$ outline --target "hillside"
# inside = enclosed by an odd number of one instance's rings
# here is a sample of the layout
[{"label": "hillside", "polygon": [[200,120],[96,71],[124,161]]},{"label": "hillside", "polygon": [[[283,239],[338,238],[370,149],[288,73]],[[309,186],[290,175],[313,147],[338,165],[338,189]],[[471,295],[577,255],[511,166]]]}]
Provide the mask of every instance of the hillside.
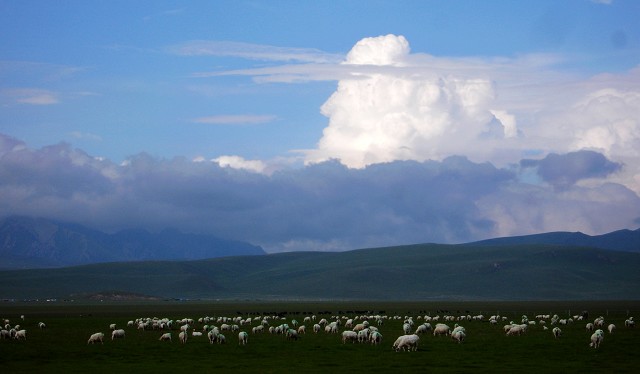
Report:
[{"label": "hillside", "polygon": [[0,268],[30,268],[59,267],[103,262],[155,260],[187,260],[211,258],[235,255],[259,255],[265,253],[262,248],[248,243],[221,239],[213,236],[182,233],[176,230],[165,230],[158,233],[152,233],[142,230],[126,230],[112,234],[90,229],[81,225],[51,221],[44,219],[13,216],[0,220]]},{"label": "hillside", "polygon": [[544,245],[498,246],[443,245],[430,244],[357,250],[337,253],[304,252],[222,258],[194,261],[115,263],[86,265],[66,268],[7,271],[0,272],[0,298],[79,298],[101,292],[123,292],[170,298],[237,299],[396,300],[429,300],[450,299],[473,300],[539,300],[640,299],[640,272],[640,254],[591,248]]},{"label": "hillside", "polygon": [[469,244],[474,246],[483,245],[512,245],[535,244],[546,244],[576,246],[590,247],[613,250],[640,252],[640,229],[630,230],[625,230],[616,231],[601,235],[590,236],[580,232],[553,232],[521,236],[505,237],[491,239],[470,243]]}]

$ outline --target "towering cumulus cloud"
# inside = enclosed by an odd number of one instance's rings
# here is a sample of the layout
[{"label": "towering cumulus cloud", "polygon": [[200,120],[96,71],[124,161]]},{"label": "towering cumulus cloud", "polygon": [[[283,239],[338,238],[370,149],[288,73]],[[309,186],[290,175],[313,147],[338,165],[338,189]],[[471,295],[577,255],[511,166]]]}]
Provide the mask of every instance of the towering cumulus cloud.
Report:
[{"label": "towering cumulus cloud", "polygon": [[[490,106],[495,95],[491,80],[474,77],[454,76],[443,76],[430,72],[422,67],[417,70],[413,64],[408,41],[402,36],[388,35],[362,39],[351,50],[342,64],[351,69],[350,77],[339,81],[337,91],[322,105],[321,112],[330,119],[316,150],[309,152],[307,162],[316,162],[336,158],[349,167],[360,168],[376,163],[400,160],[414,160],[441,159],[452,154],[469,154],[469,142],[512,136],[517,132],[514,119],[502,110],[492,114]],[[508,126],[503,125],[499,118],[510,120]]]}]

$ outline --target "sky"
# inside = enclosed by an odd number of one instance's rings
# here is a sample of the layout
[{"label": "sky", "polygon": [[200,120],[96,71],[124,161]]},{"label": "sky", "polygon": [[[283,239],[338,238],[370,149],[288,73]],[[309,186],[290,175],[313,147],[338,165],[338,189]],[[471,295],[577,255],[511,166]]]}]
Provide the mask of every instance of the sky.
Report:
[{"label": "sky", "polygon": [[459,243],[489,238],[555,231],[579,231],[592,235],[640,227],[640,23],[640,2],[632,0],[438,1],[381,0],[313,1],[70,1],[0,0],[0,216],[23,215],[80,223],[109,232],[135,227],[155,231],[169,228],[251,242],[270,252],[313,250],[328,251],[430,242]]}]

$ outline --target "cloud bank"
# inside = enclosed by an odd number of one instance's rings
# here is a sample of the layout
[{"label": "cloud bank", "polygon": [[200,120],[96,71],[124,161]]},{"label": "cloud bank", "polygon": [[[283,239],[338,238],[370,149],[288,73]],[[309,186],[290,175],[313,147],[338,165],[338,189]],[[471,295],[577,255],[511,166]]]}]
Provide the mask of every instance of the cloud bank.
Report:
[{"label": "cloud bank", "polygon": [[[64,143],[33,149],[17,139],[2,135],[0,139],[0,210],[5,215],[29,215],[82,223],[104,230],[138,227],[155,230],[171,227],[190,232],[204,232],[261,245],[270,252],[298,250],[341,250],[365,247],[427,242],[456,243],[498,236],[560,230],[602,233],[639,224],[640,198],[632,191],[620,184],[604,182],[606,178],[618,172],[620,166],[599,153],[587,151],[552,156],[536,161],[526,160],[510,168],[499,168],[489,163],[475,163],[462,156],[451,156],[439,161],[398,161],[374,164],[359,169],[349,168],[335,160],[318,163],[295,169],[285,169],[266,175],[255,171],[260,165],[233,158],[198,162],[180,158],[164,160],[140,153],[119,165],[89,155]],[[583,185],[582,180],[596,180],[603,183]],[[225,166],[234,163],[244,164],[244,169]],[[538,176],[535,183],[526,180],[532,173]]]}]

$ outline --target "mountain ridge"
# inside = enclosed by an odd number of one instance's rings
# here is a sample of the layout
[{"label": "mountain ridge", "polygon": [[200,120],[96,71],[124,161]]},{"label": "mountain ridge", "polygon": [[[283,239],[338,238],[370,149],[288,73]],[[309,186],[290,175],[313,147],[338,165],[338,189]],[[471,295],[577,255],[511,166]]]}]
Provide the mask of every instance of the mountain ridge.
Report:
[{"label": "mountain ridge", "polygon": [[591,247],[610,250],[615,250],[633,252],[640,252],[640,229],[632,230],[626,229],[622,229],[600,235],[588,235],[581,232],[568,232],[560,231],[518,236],[504,237],[495,238],[472,242],[463,244],[476,246],[491,245],[539,244],[565,245]]},{"label": "mountain ridge", "polygon": [[73,223],[60,222],[46,219],[17,216],[11,216],[0,220],[0,255],[2,268],[28,268],[61,267],[94,263],[121,261],[162,260],[188,260],[221,257],[233,255],[264,255],[265,251],[260,247],[244,242],[222,239],[211,235],[191,234],[169,229],[154,233],[138,229],[121,231],[111,234]]}]

